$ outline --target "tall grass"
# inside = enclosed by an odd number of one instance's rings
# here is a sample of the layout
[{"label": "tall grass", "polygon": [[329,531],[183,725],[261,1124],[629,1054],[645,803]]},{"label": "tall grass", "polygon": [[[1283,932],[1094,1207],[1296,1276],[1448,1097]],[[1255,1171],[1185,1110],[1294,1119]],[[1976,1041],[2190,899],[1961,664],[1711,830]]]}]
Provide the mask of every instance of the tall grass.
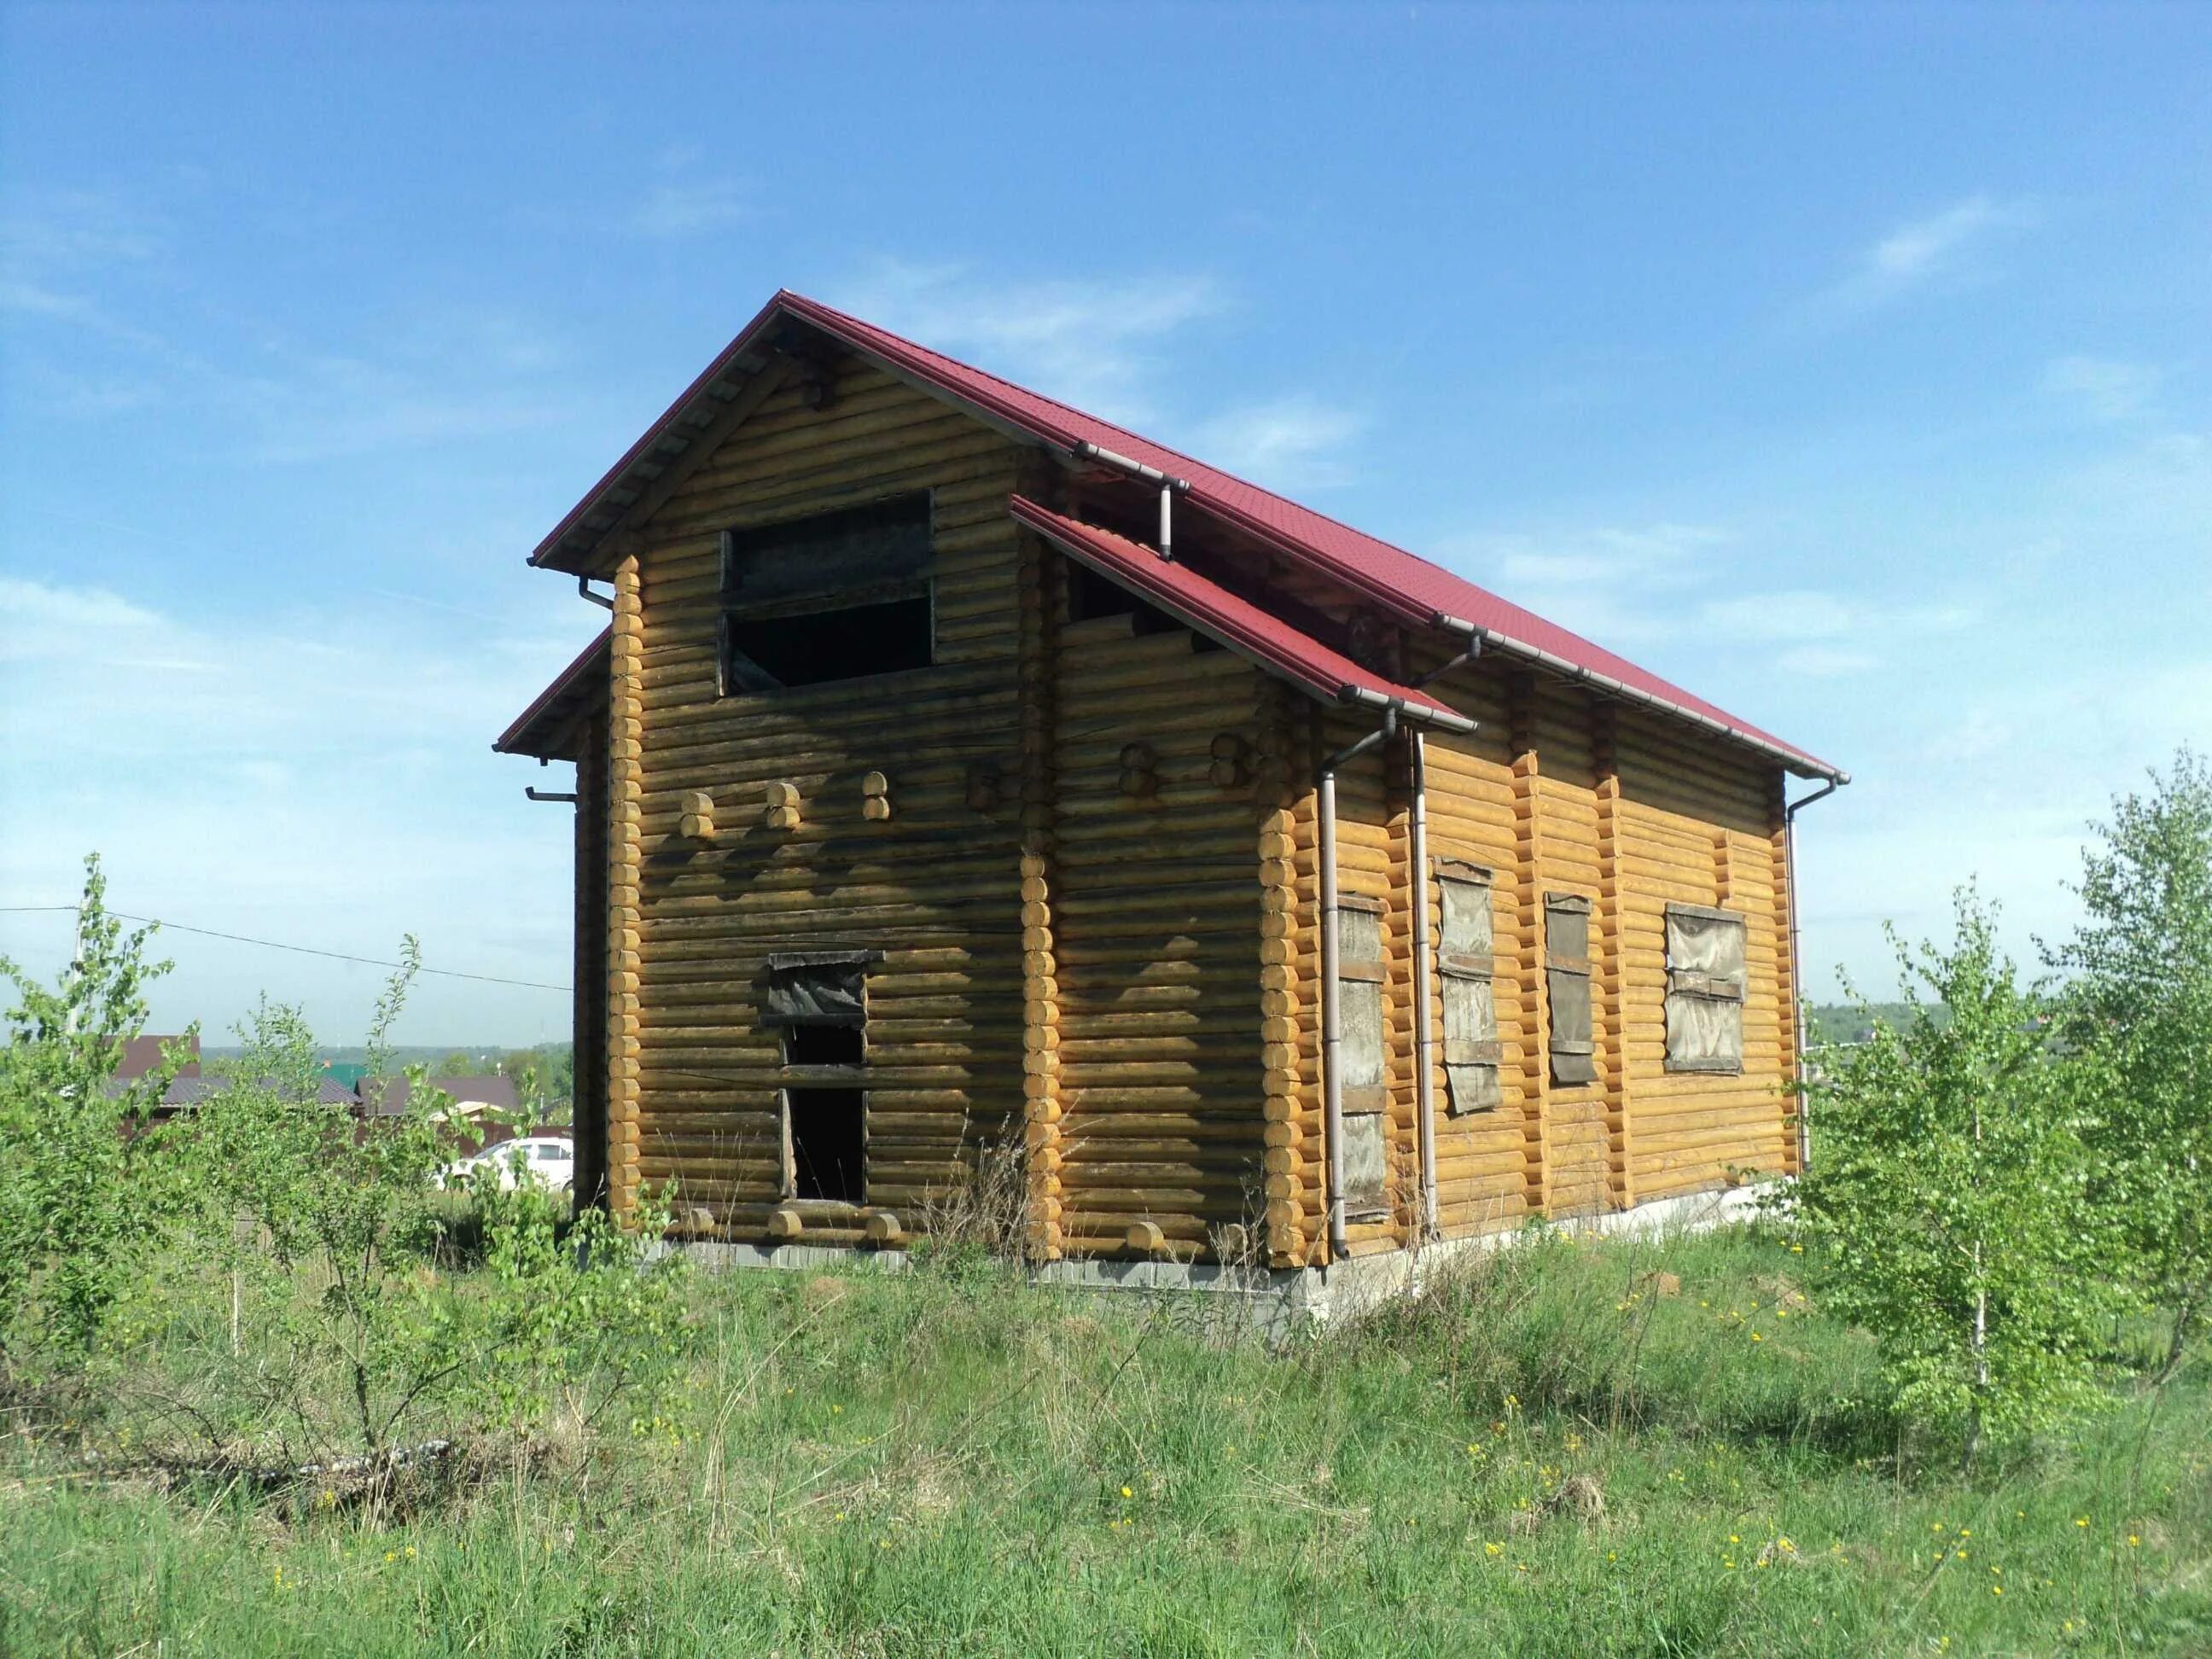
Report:
[{"label": "tall grass", "polygon": [[1485,1258],[1359,1322],[1274,1342],[1192,1317],[1186,1299],[1069,1296],[952,1253],[914,1272],[702,1276],[683,1335],[689,1381],[662,1415],[517,1459],[477,1458],[468,1478],[408,1504],[325,1505],[311,1486],[272,1499],[230,1481],[91,1479],[57,1441],[17,1435],[0,1493],[0,1651],[302,1652],[945,1654],[2195,1652],[2212,1649],[2212,1384],[2201,1366],[2160,1391],[2134,1391],[2075,1440],[1963,1482],[1856,1401],[1872,1362],[1865,1343],[1807,1304],[1787,1246],[1747,1231],[1656,1245],[1544,1241]]}]

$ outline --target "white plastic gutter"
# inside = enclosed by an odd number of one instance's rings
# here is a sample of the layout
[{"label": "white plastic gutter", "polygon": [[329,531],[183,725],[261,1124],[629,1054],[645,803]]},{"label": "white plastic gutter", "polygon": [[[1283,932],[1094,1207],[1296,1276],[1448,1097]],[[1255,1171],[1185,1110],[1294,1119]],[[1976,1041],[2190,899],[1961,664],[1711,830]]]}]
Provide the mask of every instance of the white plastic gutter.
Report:
[{"label": "white plastic gutter", "polygon": [[1431,618],[1435,625],[1535,663],[1565,677],[1592,685],[1611,696],[1657,709],[1671,716],[1695,724],[1769,756],[1798,775],[1826,779],[1837,784],[1848,784],[1850,776],[1753,733],[1556,655],[1448,613],[1438,612]]},{"label": "white plastic gutter", "polygon": [[1418,728],[1412,732],[1412,799],[1410,838],[1410,899],[1413,913],[1413,988],[1419,1182],[1425,1236],[1433,1240],[1440,1228],[1435,1144],[1431,992],[1425,781],[1425,733]]},{"label": "white plastic gutter", "polygon": [[1171,502],[1175,495],[1188,493],[1193,486],[1188,478],[1179,477],[1088,441],[1074,443],[1070,453],[1079,459],[1100,464],[1158,487],[1159,522],[1158,550],[1163,561],[1172,562],[1173,551]]},{"label": "white plastic gutter", "polygon": [[1322,762],[1317,781],[1319,879],[1322,935],[1322,1021],[1327,1208],[1327,1223],[1331,1261],[1341,1260],[1346,1253],[1346,1221],[1341,1152],[1343,1143],[1338,873],[1337,860],[1336,775],[1340,768],[1362,754],[1385,744],[1397,733],[1399,710],[1389,707],[1380,727]]},{"label": "white plastic gutter", "polygon": [[1793,803],[1785,800],[1784,810],[1785,880],[1789,913],[1794,1023],[1796,1038],[1793,1049],[1793,1082],[1797,1099],[1799,1173],[1809,1166],[1809,1105],[1804,1090],[1804,1059],[1808,1031],[1797,888],[1797,863],[1795,845],[1795,821],[1799,811],[1834,793],[1850,780],[1845,775],[1831,777],[1824,787]]}]

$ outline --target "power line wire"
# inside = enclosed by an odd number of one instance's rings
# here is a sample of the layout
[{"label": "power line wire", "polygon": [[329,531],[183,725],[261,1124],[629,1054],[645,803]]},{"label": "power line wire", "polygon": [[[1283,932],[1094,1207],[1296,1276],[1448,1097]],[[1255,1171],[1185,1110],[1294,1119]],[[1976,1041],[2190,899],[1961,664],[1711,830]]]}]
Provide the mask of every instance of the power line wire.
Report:
[{"label": "power line wire", "polygon": [[[105,913],[120,919],[148,923],[159,928],[360,964],[396,969],[403,963],[201,928],[130,913],[110,910]],[[483,982],[570,993],[572,987],[421,966],[416,970],[422,974]],[[64,905],[0,906],[0,914],[21,914],[75,912],[79,906]]]}]

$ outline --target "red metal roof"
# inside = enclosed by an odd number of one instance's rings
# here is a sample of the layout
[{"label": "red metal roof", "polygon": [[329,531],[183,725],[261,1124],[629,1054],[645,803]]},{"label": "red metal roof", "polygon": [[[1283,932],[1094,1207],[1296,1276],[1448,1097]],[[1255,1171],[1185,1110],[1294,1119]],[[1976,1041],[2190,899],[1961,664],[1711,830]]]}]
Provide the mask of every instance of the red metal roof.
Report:
[{"label": "red metal roof", "polygon": [[1048,537],[1071,555],[1212,638],[1327,700],[1397,706],[1412,718],[1465,732],[1474,723],[1429,696],[1373,672],[1183,564],[1164,559],[1158,551],[1115,533],[1066,518],[1018,495],[1009,500],[1013,518]]},{"label": "red metal roof", "polygon": [[720,385],[763,348],[771,330],[786,317],[810,325],[899,375],[970,408],[994,422],[1064,452],[1091,443],[1189,481],[1186,502],[1243,530],[1415,623],[1468,624],[1492,645],[1629,700],[1652,704],[1768,753],[1802,774],[1840,778],[1838,769],[1615,654],[1435,564],[1127,430],[933,350],[787,289],[779,293],[532,554],[530,562],[575,568],[574,543],[595,541],[594,519],[611,520],[643,485],[707,421],[702,398],[726,398]]}]

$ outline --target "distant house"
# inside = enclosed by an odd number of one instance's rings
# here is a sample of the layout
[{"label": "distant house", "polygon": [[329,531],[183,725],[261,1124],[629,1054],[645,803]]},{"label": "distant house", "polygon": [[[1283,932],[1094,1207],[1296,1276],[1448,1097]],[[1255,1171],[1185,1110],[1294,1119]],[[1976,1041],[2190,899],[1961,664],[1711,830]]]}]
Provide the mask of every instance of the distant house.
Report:
[{"label": "distant house", "polygon": [[[151,1115],[155,1122],[164,1121],[184,1111],[195,1109],[227,1086],[231,1079],[204,1072],[199,1039],[196,1033],[178,1036],[143,1036],[128,1041],[108,1088],[111,1095],[120,1095],[133,1083],[157,1070],[167,1045],[183,1042],[191,1056],[180,1065]],[[316,1097],[318,1103],[357,1109],[360,1101],[350,1084],[326,1074],[319,1079]]]},{"label": "distant house", "polygon": [[[494,1073],[428,1079],[428,1087],[450,1097],[453,1104],[446,1109],[449,1118],[475,1118],[489,1109],[509,1112],[520,1109],[520,1097],[513,1078]],[[412,1092],[410,1080],[404,1075],[362,1078],[356,1090],[362,1115],[368,1118],[396,1116],[406,1112]]]},{"label": "distant house", "polygon": [[127,1040],[113,1077],[125,1083],[135,1081],[158,1068],[169,1045],[183,1043],[191,1056],[180,1066],[176,1074],[179,1079],[201,1076],[200,1040],[197,1033],[175,1036],[143,1035]]}]

